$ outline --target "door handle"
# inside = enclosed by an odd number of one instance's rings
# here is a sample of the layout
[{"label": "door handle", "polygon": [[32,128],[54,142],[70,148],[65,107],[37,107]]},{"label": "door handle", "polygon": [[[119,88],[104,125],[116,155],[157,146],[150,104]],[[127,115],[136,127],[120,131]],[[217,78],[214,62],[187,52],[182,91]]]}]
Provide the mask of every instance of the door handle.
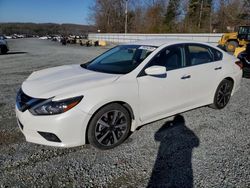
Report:
[{"label": "door handle", "polygon": [[186,76],[182,76],[181,79],[190,79],[191,77],[191,75],[184,75]]},{"label": "door handle", "polygon": [[221,67],[218,67],[214,68],[214,70],[221,70],[223,68]]}]

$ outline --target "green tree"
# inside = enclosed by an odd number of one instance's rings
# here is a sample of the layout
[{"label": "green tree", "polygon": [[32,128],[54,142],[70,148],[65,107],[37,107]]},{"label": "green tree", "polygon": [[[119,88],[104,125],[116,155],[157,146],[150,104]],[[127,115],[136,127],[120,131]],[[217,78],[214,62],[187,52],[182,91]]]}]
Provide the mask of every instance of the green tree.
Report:
[{"label": "green tree", "polygon": [[178,8],[180,4],[180,0],[170,0],[168,5],[167,8],[166,15],[165,13],[164,20],[164,24],[167,32],[176,32],[176,24],[177,16],[180,14]]},{"label": "green tree", "polygon": [[[248,17],[247,16],[247,14],[244,14],[244,3],[241,0],[240,2],[237,0],[220,0],[219,8],[216,14],[216,20],[215,25],[217,26],[218,30],[218,32],[231,32],[234,30],[236,30],[237,26],[244,24],[244,18]],[[250,11],[248,8],[248,13]],[[247,11],[247,10],[245,11],[246,13]]]},{"label": "green tree", "polygon": [[187,24],[188,22],[189,28],[189,32],[209,32],[211,23],[211,19],[210,18],[212,14],[212,0],[190,0],[189,3],[188,11],[186,19]]},{"label": "green tree", "polygon": [[147,21],[147,24],[145,26],[145,32],[150,33],[159,33],[163,32],[163,15],[164,9],[161,3],[159,2],[155,2],[152,6],[148,7],[148,8],[146,12],[145,17]]},{"label": "green tree", "polygon": [[239,15],[240,20],[241,18],[241,23],[245,25],[250,25],[250,1],[248,0],[244,0],[242,4],[242,10]]}]

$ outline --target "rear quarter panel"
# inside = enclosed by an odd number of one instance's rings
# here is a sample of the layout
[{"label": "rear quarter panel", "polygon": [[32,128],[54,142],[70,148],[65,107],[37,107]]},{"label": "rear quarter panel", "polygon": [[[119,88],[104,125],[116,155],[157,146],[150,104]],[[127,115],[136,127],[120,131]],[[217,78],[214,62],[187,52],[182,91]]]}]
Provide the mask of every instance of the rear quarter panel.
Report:
[{"label": "rear quarter panel", "polygon": [[223,56],[224,56],[223,61],[223,65],[224,69],[223,76],[225,78],[221,78],[223,79],[229,77],[233,79],[234,81],[234,87],[232,93],[232,95],[239,89],[242,77],[242,70],[235,62],[239,61],[240,60],[230,54],[224,53]]}]

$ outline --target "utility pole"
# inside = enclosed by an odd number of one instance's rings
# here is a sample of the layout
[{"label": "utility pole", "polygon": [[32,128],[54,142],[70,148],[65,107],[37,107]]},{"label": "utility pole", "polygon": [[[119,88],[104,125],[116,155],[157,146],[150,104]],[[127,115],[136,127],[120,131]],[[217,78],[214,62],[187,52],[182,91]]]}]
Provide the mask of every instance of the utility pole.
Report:
[{"label": "utility pole", "polygon": [[200,29],[201,27],[201,22],[203,11],[203,6],[204,0],[201,0],[201,4],[199,16],[198,28]]},{"label": "utility pole", "polygon": [[214,32],[212,30],[212,6],[210,9],[210,18],[209,23],[210,21],[209,27],[210,33]]},{"label": "utility pole", "polygon": [[125,7],[125,35],[127,32],[128,18],[128,0],[125,0],[125,4],[126,2]]}]

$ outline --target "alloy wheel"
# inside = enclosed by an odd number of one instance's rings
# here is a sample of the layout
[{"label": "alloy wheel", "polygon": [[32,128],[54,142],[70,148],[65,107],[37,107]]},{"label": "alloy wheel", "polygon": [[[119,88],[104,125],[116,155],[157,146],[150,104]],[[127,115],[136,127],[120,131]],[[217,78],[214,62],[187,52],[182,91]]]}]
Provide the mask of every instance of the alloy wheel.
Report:
[{"label": "alloy wheel", "polygon": [[96,124],[95,129],[95,138],[98,142],[100,144],[104,146],[111,146],[115,144],[121,140],[122,139],[123,139],[126,134],[128,127],[128,121],[125,115],[122,111],[118,110],[113,110],[105,113],[100,117]]},{"label": "alloy wheel", "polygon": [[218,93],[216,101],[219,107],[221,107],[221,108],[226,106],[230,99],[232,90],[232,84],[229,82],[224,82],[220,87],[218,91]]}]

